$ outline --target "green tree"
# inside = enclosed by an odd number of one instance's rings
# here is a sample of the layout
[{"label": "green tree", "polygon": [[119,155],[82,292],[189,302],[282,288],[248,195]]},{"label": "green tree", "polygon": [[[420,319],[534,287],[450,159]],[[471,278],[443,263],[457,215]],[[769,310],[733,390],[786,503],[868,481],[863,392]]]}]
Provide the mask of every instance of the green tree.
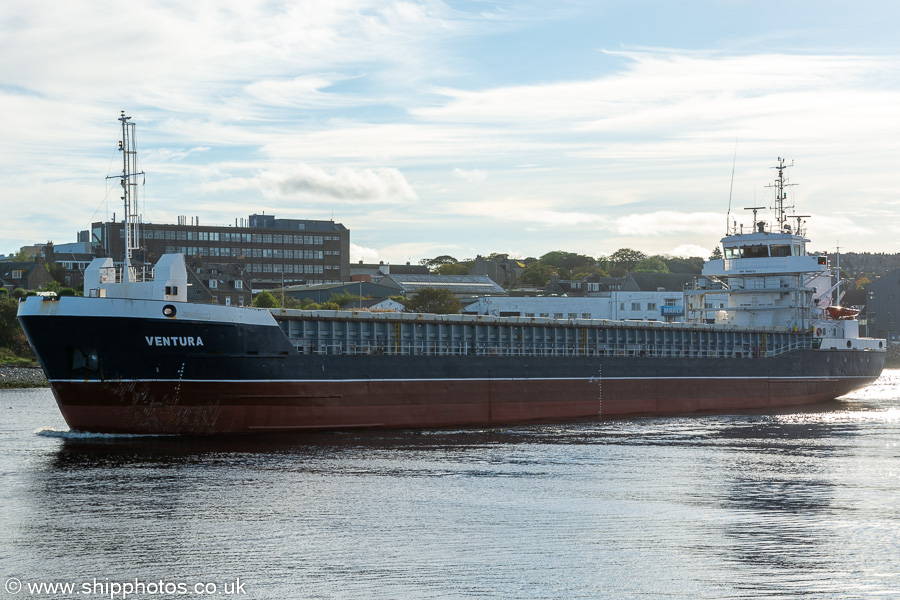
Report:
[{"label": "green tree", "polygon": [[408,298],[404,298],[401,300],[406,310],[410,312],[442,314],[457,314],[461,309],[461,304],[451,290],[443,288],[424,288]]},{"label": "green tree", "polygon": [[32,355],[29,345],[25,336],[17,319],[18,304],[17,300],[8,298],[0,299],[0,348],[8,349],[12,353],[17,356],[24,357],[31,357]]},{"label": "green tree", "polygon": [[279,307],[279,303],[273,294],[266,290],[260,291],[253,300],[252,305],[259,308],[275,308]]},{"label": "green tree", "polygon": [[609,259],[612,265],[610,272],[613,276],[621,276],[633,271],[636,265],[647,256],[642,252],[628,248],[622,248],[610,255]]},{"label": "green tree", "polygon": [[459,262],[456,258],[448,255],[443,255],[430,259],[421,259],[420,264],[429,268],[429,270],[435,270],[438,266],[451,264],[455,264]]},{"label": "green tree", "polygon": [[327,301],[335,303],[342,308],[346,307],[351,308],[356,304],[360,302],[361,298],[360,296],[351,293],[347,291],[343,291],[339,293],[333,293]]},{"label": "green tree", "polygon": [[61,285],[65,285],[65,268],[55,262],[51,262],[49,263],[45,263],[45,267],[54,280]]},{"label": "green tree", "polygon": [[712,252],[709,258],[711,260],[721,260],[723,257],[722,251],[720,247],[716,246]]},{"label": "green tree", "polygon": [[556,274],[556,270],[548,265],[544,265],[538,262],[527,267],[522,273],[519,279],[523,284],[539,287],[546,286],[549,282],[552,275]]},{"label": "green tree", "polygon": [[452,264],[446,264],[436,267],[433,271],[441,275],[468,275],[471,267],[464,263],[454,263]]},{"label": "green tree", "polygon": [[663,255],[659,257],[666,265],[669,273],[687,273],[700,274],[704,263],[703,257],[690,257],[688,258]]},{"label": "green tree", "polygon": [[300,301],[290,295],[286,295],[283,304],[283,308],[288,309],[300,309],[302,306]]},{"label": "green tree", "polygon": [[669,269],[660,257],[655,256],[645,258],[635,265],[633,272],[669,273]]},{"label": "green tree", "polygon": [[577,270],[589,271],[596,266],[596,260],[592,257],[575,253],[560,251],[551,251],[540,257],[540,262],[545,265],[555,267],[560,270],[560,278],[566,278],[562,271],[564,270],[569,273],[574,272]]}]

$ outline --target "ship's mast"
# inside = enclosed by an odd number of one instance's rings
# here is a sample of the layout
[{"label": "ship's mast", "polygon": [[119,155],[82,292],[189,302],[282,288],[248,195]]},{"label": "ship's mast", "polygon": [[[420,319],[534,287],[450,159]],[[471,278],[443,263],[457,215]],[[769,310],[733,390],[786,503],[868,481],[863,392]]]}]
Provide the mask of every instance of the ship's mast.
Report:
[{"label": "ship's mast", "polygon": [[786,194],[785,187],[791,187],[798,184],[788,183],[784,175],[784,170],[793,166],[793,162],[789,165],[784,164],[786,159],[778,157],[778,165],[772,168],[778,169],[778,174],[774,184],[767,185],[766,187],[774,187],[776,192],[775,201],[776,221],[778,225],[778,232],[785,232],[788,218],[785,213],[785,208],[793,208],[793,206],[785,207]]},{"label": "ship's mast", "polygon": [[123,155],[123,171],[120,177],[123,190],[122,200],[124,204],[125,216],[124,220],[125,244],[123,279],[123,284],[136,281],[136,274],[132,262],[133,251],[138,250],[140,241],[140,223],[138,211],[137,177],[145,174],[138,171],[137,156],[135,137],[135,124],[129,122],[131,117],[126,117],[123,110],[119,119],[122,125],[122,138],[119,142],[119,149]]}]

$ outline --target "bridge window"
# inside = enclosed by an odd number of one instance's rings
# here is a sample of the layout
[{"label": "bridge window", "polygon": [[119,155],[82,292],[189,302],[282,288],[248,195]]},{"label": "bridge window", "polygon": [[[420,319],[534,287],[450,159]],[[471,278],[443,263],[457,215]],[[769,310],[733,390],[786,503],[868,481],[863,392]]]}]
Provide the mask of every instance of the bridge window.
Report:
[{"label": "bridge window", "polygon": [[768,250],[768,246],[762,245],[753,245],[749,246],[745,246],[741,247],[741,258],[763,258],[769,256]]}]

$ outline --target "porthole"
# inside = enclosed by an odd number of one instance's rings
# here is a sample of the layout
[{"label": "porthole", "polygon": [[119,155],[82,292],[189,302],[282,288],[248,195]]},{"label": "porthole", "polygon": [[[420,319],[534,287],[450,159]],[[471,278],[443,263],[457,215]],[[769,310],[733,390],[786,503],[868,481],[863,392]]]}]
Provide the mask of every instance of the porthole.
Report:
[{"label": "porthole", "polygon": [[176,316],[177,310],[174,305],[169,304],[163,307],[163,313],[165,317],[171,318]]},{"label": "porthole", "polygon": [[847,342],[847,346],[848,348],[852,348],[852,341],[848,340]]}]

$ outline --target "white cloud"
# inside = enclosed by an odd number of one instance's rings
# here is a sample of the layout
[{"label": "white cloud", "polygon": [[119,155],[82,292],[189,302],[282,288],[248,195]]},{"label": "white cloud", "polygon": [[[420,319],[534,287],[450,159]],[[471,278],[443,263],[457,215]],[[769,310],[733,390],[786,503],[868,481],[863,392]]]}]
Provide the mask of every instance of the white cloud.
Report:
[{"label": "white cloud", "polygon": [[378,250],[362,246],[350,242],[350,260],[351,264],[360,262],[361,261],[365,263],[375,263],[379,262],[380,258]]},{"label": "white cloud", "polygon": [[654,236],[684,234],[698,234],[707,237],[711,234],[724,235],[725,227],[724,216],[713,213],[684,213],[672,211],[659,211],[651,213],[632,214],[617,218],[614,224],[614,230],[620,235],[643,236]]},{"label": "white cloud", "polygon": [[393,169],[361,169],[339,168],[332,172],[303,163],[298,163],[288,170],[280,171],[268,171],[252,177],[227,177],[206,182],[201,188],[207,193],[230,192],[252,190],[258,190],[274,200],[281,199],[301,198],[309,201],[332,202],[355,202],[401,204],[418,199],[416,194],[400,171]]},{"label": "white cloud", "polygon": [[705,259],[711,255],[712,251],[705,247],[694,244],[681,244],[673,249],[669,254],[675,257],[691,258],[692,257],[701,257]]},{"label": "white cloud", "polygon": [[266,173],[262,177],[268,188],[276,190],[279,195],[286,197],[297,195],[304,197],[323,197],[338,201],[403,203],[418,198],[401,172],[394,168],[363,169],[339,168],[333,173],[300,162],[288,173]]},{"label": "white cloud", "polygon": [[455,168],[453,172],[455,176],[472,183],[484,181],[487,177],[486,173],[482,170],[478,169],[467,170],[459,168]]}]

